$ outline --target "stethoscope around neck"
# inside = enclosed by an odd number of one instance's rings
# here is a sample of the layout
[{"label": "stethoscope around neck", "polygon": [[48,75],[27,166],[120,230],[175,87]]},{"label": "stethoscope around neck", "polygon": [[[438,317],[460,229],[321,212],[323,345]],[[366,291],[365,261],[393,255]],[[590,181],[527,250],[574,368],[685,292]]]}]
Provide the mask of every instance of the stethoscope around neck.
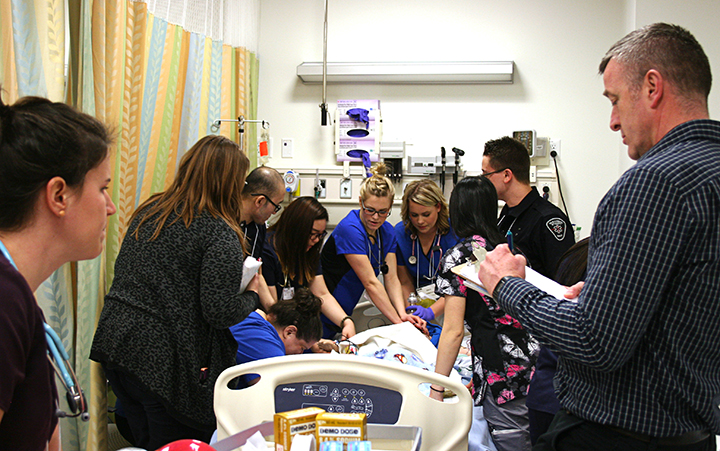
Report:
[{"label": "stethoscope around neck", "polygon": [[[378,241],[378,257],[377,262],[379,266],[379,270],[382,275],[388,274],[389,268],[385,260],[385,256],[383,252],[383,247],[380,229],[378,229],[376,238]],[[368,248],[368,257],[372,266],[372,250],[370,242],[370,234],[366,232],[366,241]]]},{"label": "stethoscope around neck", "polygon": [[[428,276],[424,276],[431,282],[434,280],[440,265],[440,259],[439,259],[437,268],[434,268],[434,251],[440,251],[442,257],[442,247],[440,246],[441,234],[437,230],[434,238],[435,244],[430,249],[430,257],[428,260]],[[417,235],[413,233],[410,237],[412,241],[411,250],[411,255],[408,259],[408,263],[411,265],[415,265],[418,263],[418,259],[415,254],[416,248],[419,256],[421,252],[420,247],[421,245]],[[420,273],[419,268],[416,271],[416,287],[420,287]]]},{"label": "stethoscope around neck", "polygon": [[[55,414],[58,418],[69,417],[80,417],[82,421],[89,421],[88,407],[85,396],[78,382],[75,374],[69,363],[69,356],[62,342],[57,334],[47,323],[43,323],[48,348],[47,357],[55,372],[59,377],[66,391],[66,398],[72,414],[63,411],[57,407]],[[0,251],[17,271],[17,266],[8,251],[4,244],[0,240]]]}]

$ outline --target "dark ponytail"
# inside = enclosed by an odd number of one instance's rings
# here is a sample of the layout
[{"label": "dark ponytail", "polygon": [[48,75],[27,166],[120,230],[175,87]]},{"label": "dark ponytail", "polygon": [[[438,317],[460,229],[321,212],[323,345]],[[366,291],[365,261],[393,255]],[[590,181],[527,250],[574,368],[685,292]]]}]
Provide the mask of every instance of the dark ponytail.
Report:
[{"label": "dark ponytail", "polygon": [[268,312],[268,316],[273,316],[271,322],[274,326],[285,327],[292,325],[297,326],[297,338],[306,341],[318,341],[322,335],[322,324],[320,318],[320,313],[322,305],[322,300],[314,295],[307,288],[300,288],[295,290],[295,294],[292,299],[284,300],[280,300],[271,306]]}]

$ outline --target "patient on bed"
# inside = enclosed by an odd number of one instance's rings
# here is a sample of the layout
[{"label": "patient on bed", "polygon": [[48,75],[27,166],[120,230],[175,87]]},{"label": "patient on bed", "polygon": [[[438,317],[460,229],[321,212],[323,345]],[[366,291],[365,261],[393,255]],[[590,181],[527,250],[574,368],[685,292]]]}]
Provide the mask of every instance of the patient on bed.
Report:
[{"label": "patient on bed", "polygon": [[[236,362],[240,364],[266,358],[302,353],[311,348],[319,342],[322,332],[322,324],[320,318],[320,312],[322,301],[305,288],[299,288],[292,299],[280,300],[271,306],[267,314],[259,310],[252,313],[243,321],[229,328],[238,343]],[[240,382],[239,389],[257,382],[258,375],[244,376],[245,380]]]}]

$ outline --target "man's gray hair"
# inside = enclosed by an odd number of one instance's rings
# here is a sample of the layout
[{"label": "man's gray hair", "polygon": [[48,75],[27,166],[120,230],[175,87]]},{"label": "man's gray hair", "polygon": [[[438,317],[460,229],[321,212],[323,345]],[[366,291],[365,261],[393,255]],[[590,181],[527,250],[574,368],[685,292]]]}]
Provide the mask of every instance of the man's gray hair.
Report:
[{"label": "man's gray hair", "polygon": [[626,68],[625,75],[632,91],[639,89],[647,72],[652,69],[656,70],[678,90],[678,95],[690,99],[701,97],[706,103],[712,84],[712,78],[710,66],[707,56],[699,43],[689,31],[677,25],[662,23],[655,23],[633,31],[613,45],[602,59],[598,71],[603,74],[610,60],[614,59]]}]

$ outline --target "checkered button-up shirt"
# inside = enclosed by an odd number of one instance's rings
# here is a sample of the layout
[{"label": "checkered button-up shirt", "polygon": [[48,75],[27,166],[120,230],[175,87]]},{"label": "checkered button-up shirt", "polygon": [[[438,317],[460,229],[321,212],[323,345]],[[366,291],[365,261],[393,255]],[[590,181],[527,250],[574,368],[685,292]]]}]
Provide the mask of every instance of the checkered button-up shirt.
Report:
[{"label": "checkered button-up shirt", "polygon": [[516,318],[541,342],[560,356],[556,384],[560,401],[564,408],[585,419],[659,437],[677,436],[689,431],[707,429],[720,434],[720,274],[720,121],[698,120],[685,123],[673,129],[622,176],[601,201],[595,216],[591,237],[586,284],[577,302],[553,299],[521,279],[511,279],[502,286],[498,301],[508,314]]}]

